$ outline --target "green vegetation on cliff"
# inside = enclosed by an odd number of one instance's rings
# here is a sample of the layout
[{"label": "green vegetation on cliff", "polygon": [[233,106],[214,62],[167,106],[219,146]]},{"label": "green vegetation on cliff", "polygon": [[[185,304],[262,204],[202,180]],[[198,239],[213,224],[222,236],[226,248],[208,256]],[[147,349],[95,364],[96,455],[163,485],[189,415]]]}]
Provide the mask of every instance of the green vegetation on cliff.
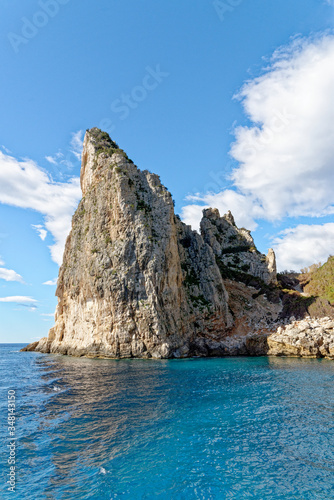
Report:
[{"label": "green vegetation on cliff", "polygon": [[320,297],[327,300],[332,304],[334,304],[334,256],[330,256],[328,260],[325,264],[320,267],[315,269],[313,272],[303,273],[300,278],[301,281],[304,281],[304,290],[307,294]]}]

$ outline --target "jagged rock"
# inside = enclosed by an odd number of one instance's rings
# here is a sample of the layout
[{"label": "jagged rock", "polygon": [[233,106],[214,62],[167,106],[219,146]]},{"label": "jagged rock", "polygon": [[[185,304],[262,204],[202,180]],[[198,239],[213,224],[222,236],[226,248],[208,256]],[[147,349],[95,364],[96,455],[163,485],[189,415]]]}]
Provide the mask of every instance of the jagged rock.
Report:
[{"label": "jagged rock", "polygon": [[267,257],[259,252],[256,248],[252,237],[249,231],[243,228],[238,228],[230,211],[221,218],[218,210],[209,208],[203,211],[203,218],[201,222],[201,233],[204,241],[211,246],[220,265],[226,272],[226,278],[235,276],[237,278],[239,273],[251,275],[258,278],[267,284],[276,282],[276,274],[277,276],[275,253],[271,248],[269,251]]},{"label": "jagged rock", "polygon": [[276,258],[274,250],[270,248],[266,257],[266,263],[269,275],[269,282],[272,283],[276,283],[277,281],[277,273]]},{"label": "jagged rock", "polygon": [[36,341],[21,349],[21,351],[35,351],[40,341]]},{"label": "jagged rock", "polygon": [[247,350],[248,355],[258,355],[281,356],[311,358],[321,358],[334,359],[334,320],[325,317],[319,319],[309,318],[298,321],[294,321],[284,326],[280,326],[276,331],[259,334],[249,335],[246,342]]},{"label": "jagged rock", "polygon": [[[236,226],[234,218],[230,210],[229,212],[228,210],[227,214],[224,215],[224,218],[230,225],[235,226]],[[219,215],[219,210],[218,213]]]}]

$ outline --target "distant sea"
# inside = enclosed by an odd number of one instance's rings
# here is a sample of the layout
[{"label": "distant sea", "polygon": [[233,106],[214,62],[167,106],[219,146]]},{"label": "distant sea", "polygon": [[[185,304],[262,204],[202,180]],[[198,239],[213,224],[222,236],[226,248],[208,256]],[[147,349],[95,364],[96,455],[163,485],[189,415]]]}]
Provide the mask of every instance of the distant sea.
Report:
[{"label": "distant sea", "polygon": [[[186,499],[328,500],[334,497],[334,361],[273,358],[239,358],[171,360],[101,360],[18,352],[22,345],[4,343],[0,348],[1,405],[0,410],[1,460],[1,499],[37,500]],[[8,492],[10,439],[8,427],[8,391],[15,391],[16,412],[15,467],[15,492]]]}]

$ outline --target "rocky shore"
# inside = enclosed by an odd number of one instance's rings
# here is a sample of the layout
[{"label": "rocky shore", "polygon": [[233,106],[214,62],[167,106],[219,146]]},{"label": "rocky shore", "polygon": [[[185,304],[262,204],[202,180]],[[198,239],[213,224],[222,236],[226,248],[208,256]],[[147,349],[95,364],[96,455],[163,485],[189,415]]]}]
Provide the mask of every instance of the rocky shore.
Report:
[{"label": "rocky shore", "polygon": [[327,317],[316,319],[308,317],[299,321],[293,321],[287,325],[279,326],[277,330],[271,333],[259,333],[247,336],[246,341],[246,348],[248,355],[258,355],[281,356],[313,358],[321,358],[334,359],[334,321]]},{"label": "rocky shore", "polygon": [[[319,358],[334,359],[334,320],[327,317],[316,319],[308,317],[299,321],[294,320],[290,323],[281,325],[274,331],[275,325],[265,329],[261,328],[257,331],[243,335],[228,336],[222,341],[218,341],[206,339],[198,339],[189,347],[173,352],[173,358],[181,358],[193,356],[215,357],[232,356],[272,356],[310,358]],[[28,351],[51,352],[51,342],[47,337],[38,342],[34,342],[21,350]]]},{"label": "rocky shore", "polygon": [[334,359],[334,320],[327,317],[315,319],[316,318],[307,317],[298,321],[292,318],[290,323],[279,325],[281,326],[273,325],[265,329],[261,328],[255,332],[251,332],[244,336],[228,337],[221,346],[222,350],[222,355],[229,356],[279,356],[307,358],[319,358]]}]

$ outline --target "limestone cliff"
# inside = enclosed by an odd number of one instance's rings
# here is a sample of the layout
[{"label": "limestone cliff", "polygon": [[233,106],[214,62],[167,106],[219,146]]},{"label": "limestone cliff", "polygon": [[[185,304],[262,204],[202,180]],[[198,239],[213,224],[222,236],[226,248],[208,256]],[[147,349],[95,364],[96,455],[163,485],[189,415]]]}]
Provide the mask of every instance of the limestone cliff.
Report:
[{"label": "limestone cliff", "polygon": [[254,241],[249,231],[243,228],[239,229],[236,225],[232,214],[229,212],[221,218],[218,209],[208,209],[203,211],[203,218],[201,222],[201,233],[205,242],[209,244],[213,250],[220,264],[220,268],[226,268],[226,272],[243,272],[259,278],[265,283],[268,284],[275,282],[277,273],[276,266],[275,255],[272,249],[269,250],[267,258],[256,249]]},{"label": "limestone cliff", "polygon": [[47,337],[25,349],[44,352],[117,358],[132,357],[146,357],[161,358],[224,354],[235,336],[243,336],[256,329],[259,322],[266,324],[277,320],[282,309],[278,300],[269,301],[259,285],[269,288],[276,279],[275,256],[271,250],[267,257],[257,251],[250,233],[244,229],[238,229],[231,214],[220,217],[218,210],[205,210],[201,226],[201,236],[186,225],[175,215],[172,197],[157,175],[139,170],[121,149],[104,133],[94,127],[86,133],[83,149],[81,175],[82,199],[72,221],[72,228],[67,240],[56,293],[58,300],[54,325]]}]

